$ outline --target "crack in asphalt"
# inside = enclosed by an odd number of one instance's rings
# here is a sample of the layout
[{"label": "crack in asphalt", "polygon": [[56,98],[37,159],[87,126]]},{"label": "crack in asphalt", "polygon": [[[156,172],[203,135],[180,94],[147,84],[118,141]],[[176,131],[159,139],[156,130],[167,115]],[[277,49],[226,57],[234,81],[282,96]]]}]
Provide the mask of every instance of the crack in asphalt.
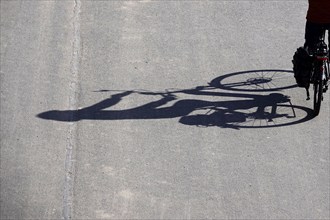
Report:
[{"label": "crack in asphalt", "polygon": [[[63,219],[71,219],[73,210],[73,200],[75,172],[74,161],[75,163],[75,150],[77,143],[77,123],[70,123],[69,127],[67,139],[68,142],[66,147],[65,170],[64,192],[63,199]],[[81,0],[74,0],[73,19],[73,35],[71,69],[71,76],[69,102],[69,108],[73,110],[78,108],[79,88],[79,66],[81,55],[80,15],[81,7]],[[71,118],[75,117],[72,113]]]}]

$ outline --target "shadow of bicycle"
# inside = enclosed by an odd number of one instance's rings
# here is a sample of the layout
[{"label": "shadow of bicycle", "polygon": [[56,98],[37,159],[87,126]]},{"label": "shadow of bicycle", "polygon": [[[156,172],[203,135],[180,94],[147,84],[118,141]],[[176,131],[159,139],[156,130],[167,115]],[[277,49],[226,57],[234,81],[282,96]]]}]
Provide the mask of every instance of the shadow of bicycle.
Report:
[{"label": "shadow of bicycle", "polygon": [[[111,97],[93,105],[77,110],[54,110],[41,113],[36,116],[44,119],[68,122],[84,120],[135,120],[166,119],[179,118],[179,123],[186,125],[202,127],[214,127],[238,129],[241,128],[261,128],[285,126],[301,123],[311,119],[313,115],[310,109],[300,106],[292,105],[290,98],[282,93],[271,91],[282,91],[282,90],[295,87],[295,85],[285,85],[292,80],[284,79],[287,77],[292,77],[292,72],[276,70],[277,74],[268,75],[272,70],[268,70],[267,75],[265,74],[266,70],[263,70],[263,74],[259,75],[260,71],[255,72],[249,71],[226,75],[212,80],[208,85],[200,86],[188,89],[170,89],[160,92],[140,90],[100,90],[95,92],[107,92],[111,93]],[[118,110],[110,109],[132,94],[145,95],[159,97],[158,100],[143,104],[133,108]],[[256,92],[273,92],[268,94],[234,93],[220,91],[225,89],[229,90],[252,91],[254,86]],[[240,82],[235,82],[236,75],[252,74],[258,73],[258,80],[251,80],[253,76],[239,77]],[[202,96],[211,97],[216,99],[216,101],[208,101],[198,98]],[[181,98],[178,96],[193,95],[194,99]],[[275,84],[284,80],[286,84],[280,84],[281,86]],[[273,76],[274,81],[268,76]],[[234,79],[229,80],[233,75]],[[224,100],[225,97],[231,100]],[[278,75],[279,71],[282,75]],[[246,82],[242,81],[243,78]]]}]

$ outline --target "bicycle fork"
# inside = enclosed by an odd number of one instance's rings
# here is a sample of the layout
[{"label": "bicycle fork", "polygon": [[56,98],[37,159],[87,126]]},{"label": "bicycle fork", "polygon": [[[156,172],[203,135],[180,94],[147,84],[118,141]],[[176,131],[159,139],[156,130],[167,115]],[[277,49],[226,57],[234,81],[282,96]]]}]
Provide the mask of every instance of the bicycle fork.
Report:
[{"label": "bicycle fork", "polygon": [[[324,93],[328,90],[329,76],[329,69],[328,59],[324,57],[317,57],[318,61],[319,61],[317,65],[317,69],[314,69],[313,72],[311,79],[311,83],[315,84],[321,81],[323,82],[322,85],[323,85],[322,92]],[[305,87],[307,96],[307,99],[305,100],[310,100],[310,96],[309,87],[310,87],[309,85]],[[319,71],[316,71],[317,70]]]}]

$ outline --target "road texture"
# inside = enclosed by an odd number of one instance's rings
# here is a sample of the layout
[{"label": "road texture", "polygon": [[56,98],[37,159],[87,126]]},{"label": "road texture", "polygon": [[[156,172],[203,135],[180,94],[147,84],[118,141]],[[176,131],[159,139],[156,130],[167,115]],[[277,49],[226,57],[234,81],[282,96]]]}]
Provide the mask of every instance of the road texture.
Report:
[{"label": "road texture", "polygon": [[304,27],[307,1],[88,1],[81,0],[49,1],[5,1],[1,2],[1,187],[1,219],[257,219],[329,219],[330,192],[329,173],[329,94],[325,95],[320,116],[311,118],[312,101],[306,101],[305,90],[295,87],[291,61],[294,50],[303,44]]}]

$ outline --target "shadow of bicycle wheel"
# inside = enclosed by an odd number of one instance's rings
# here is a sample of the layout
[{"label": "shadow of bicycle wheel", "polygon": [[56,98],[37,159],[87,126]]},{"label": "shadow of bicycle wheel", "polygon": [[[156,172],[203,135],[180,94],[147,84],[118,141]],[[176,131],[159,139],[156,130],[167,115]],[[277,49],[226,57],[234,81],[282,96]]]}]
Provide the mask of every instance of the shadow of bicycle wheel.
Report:
[{"label": "shadow of bicycle wheel", "polygon": [[210,86],[221,89],[226,90],[245,92],[269,92],[280,91],[297,87],[297,86],[294,80],[293,71],[288,70],[266,69],[264,70],[255,70],[236,72],[220,76],[212,80],[209,84]]}]

